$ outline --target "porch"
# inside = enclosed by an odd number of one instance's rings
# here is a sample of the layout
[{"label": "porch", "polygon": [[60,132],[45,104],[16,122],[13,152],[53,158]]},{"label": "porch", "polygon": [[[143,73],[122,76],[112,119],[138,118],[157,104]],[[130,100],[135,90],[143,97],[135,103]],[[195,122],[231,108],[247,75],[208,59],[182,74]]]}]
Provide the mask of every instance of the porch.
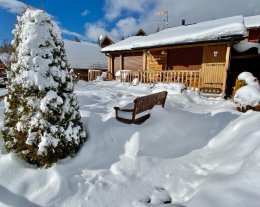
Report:
[{"label": "porch", "polygon": [[141,71],[143,70],[136,71],[122,70],[118,72],[120,72],[120,76],[116,77],[122,82],[127,82],[131,83],[135,78],[138,78],[140,83],[150,83],[148,84],[155,83],[159,83],[157,82],[164,83],[171,83],[173,82],[178,83],[182,83],[187,87],[195,88],[199,88],[200,86],[200,76],[201,70],[180,70],[172,71],[174,70],[162,71]]}]

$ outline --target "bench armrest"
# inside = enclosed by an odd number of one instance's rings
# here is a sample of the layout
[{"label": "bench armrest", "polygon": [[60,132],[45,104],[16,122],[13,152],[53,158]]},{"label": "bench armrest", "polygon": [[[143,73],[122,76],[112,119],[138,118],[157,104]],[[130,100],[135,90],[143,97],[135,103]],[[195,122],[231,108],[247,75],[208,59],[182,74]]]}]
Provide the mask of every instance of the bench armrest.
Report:
[{"label": "bench armrest", "polygon": [[133,112],[135,110],[133,109],[122,109],[118,107],[114,107],[114,110],[118,111],[129,112]]}]

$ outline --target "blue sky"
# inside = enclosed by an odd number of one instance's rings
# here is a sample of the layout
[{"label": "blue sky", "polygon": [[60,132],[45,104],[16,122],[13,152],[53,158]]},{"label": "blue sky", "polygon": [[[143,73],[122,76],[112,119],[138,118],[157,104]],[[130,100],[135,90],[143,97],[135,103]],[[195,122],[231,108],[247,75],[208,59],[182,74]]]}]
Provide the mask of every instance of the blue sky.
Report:
[{"label": "blue sky", "polygon": [[168,11],[169,21],[169,27],[181,25],[181,19],[185,19],[187,23],[192,23],[219,18],[238,15],[251,16],[260,14],[260,0],[168,0],[0,0],[0,41],[7,38],[9,41],[13,38],[11,32],[16,21],[16,13],[20,14],[24,6],[29,5],[38,8],[45,9],[54,19],[59,25],[61,29],[63,37],[67,39],[72,39],[75,35],[83,40],[91,42],[96,42],[99,36],[107,34],[115,38],[120,39],[125,38],[134,34],[141,28],[149,34],[155,32],[158,26],[162,29],[165,27],[165,22],[166,16],[159,15],[158,13],[164,11]]}]

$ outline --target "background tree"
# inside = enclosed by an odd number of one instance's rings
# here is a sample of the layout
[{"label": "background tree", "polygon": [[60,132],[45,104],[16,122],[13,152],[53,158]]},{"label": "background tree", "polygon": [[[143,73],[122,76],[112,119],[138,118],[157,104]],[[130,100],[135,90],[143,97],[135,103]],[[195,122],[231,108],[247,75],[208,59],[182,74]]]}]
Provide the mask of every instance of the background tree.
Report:
[{"label": "background tree", "polygon": [[11,62],[10,57],[13,49],[12,46],[8,40],[9,39],[3,38],[2,39],[2,44],[0,46],[0,58],[2,62],[3,62],[6,67],[6,69],[9,69],[11,64]]},{"label": "background tree", "polygon": [[73,39],[73,41],[77,42],[81,42],[80,38],[78,36],[74,36]]},{"label": "background tree", "polygon": [[17,23],[13,33],[15,37],[12,43],[14,50],[12,57],[12,64],[11,69],[8,73],[9,84],[3,130],[2,131],[5,142],[6,148],[11,151],[19,153],[27,162],[41,166],[49,166],[61,159],[69,155],[74,155],[79,149],[86,139],[86,134],[80,119],[79,108],[75,94],[73,94],[74,87],[72,75],[68,71],[68,64],[60,31],[57,25],[46,12],[39,10],[27,9],[22,16],[17,18]]}]

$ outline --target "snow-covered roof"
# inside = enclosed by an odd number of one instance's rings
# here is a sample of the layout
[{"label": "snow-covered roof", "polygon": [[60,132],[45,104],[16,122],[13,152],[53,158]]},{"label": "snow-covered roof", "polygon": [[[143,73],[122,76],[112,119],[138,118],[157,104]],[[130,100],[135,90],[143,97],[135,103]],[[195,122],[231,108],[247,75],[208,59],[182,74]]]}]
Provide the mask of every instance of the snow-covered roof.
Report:
[{"label": "snow-covered roof", "polygon": [[166,29],[156,33],[146,36],[142,36],[137,38],[133,37],[128,38],[122,41],[104,48],[100,51],[104,52],[108,52],[126,50],[131,50],[143,48],[155,47],[160,46],[175,45],[189,43],[212,41],[223,39],[223,38],[237,35],[246,36],[246,29],[244,24],[244,20],[243,16],[235,16],[233,17],[225,18],[221,19],[208,21],[186,26],[182,26]]},{"label": "snow-covered roof", "polygon": [[104,35],[100,35],[100,41],[103,42],[106,38],[110,40],[114,43],[116,43],[120,41],[120,40],[110,36],[106,35],[102,36]]},{"label": "snow-covered roof", "polygon": [[135,44],[142,41],[144,36],[132,36],[130,37],[125,39],[117,43],[104,48],[100,51],[105,52],[108,50],[109,51],[118,51],[129,50],[133,49],[134,45]]},{"label": "snow-covered roof", "polygon": [[239,43],[234,45],[233,48],[237,51],[241,53],[242,52],[244,52],[252,48],[257,48],[258,50],[258,54],[260,54],[260,43],[248,42],[241,42]]},{"label": "snow-covered roof", "polygon": [[253,28],[257,28],[260,27],[260,15],[258,15],[254,16],[244,17],[244,22],[247,29]]},{"label": "snow-covered roof", "polygon": [[107,64],[107,60],[106,56],[102,53],[100,51],[100,47],[97,45],[92,43],[84,42],[77,42],[68,40],[64,40],[64,43],[67,56],[69,63],[72,68],[90,68],[97,65],[105,65]]}]

